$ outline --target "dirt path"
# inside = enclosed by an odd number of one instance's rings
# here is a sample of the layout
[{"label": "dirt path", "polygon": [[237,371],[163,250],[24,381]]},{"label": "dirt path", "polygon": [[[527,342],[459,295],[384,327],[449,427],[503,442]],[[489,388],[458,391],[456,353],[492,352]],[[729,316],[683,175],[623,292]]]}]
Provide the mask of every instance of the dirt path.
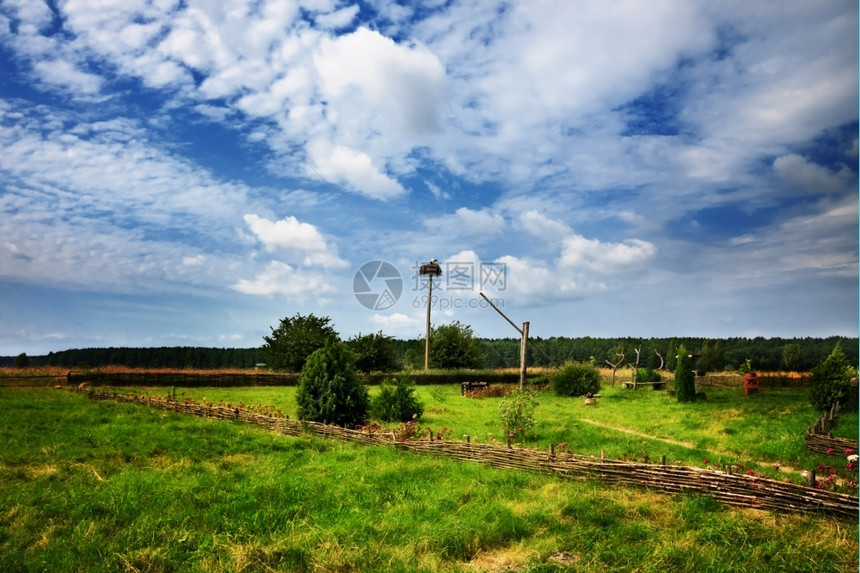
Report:
[{"label": "dirt path", "polygon": [[[651,440],[684,447],[691,449],[695,449],[696,445],[690,442],[681,441],[668,438],[662,438],[639,432],[630,429],[611,425],[595,420],[584,418],[579,418],[578,421],[624,433]],[[779,464],[781,472],[799,473],[799,470],[784,464]],[[711,448],[708,450],[717,454],[726,456],[728,458],[737,457],[736,455]]]},{"label": "dirt path", "polygon": [[579,418],[578,421],[624,433],[640,437],[673,445],[681,446],[691,449],[695,449],[696,445],[690,442],[680,441],[668,438],[661,438],[651,435],[620,427],[613,426],[602,422],[585,418]]}]

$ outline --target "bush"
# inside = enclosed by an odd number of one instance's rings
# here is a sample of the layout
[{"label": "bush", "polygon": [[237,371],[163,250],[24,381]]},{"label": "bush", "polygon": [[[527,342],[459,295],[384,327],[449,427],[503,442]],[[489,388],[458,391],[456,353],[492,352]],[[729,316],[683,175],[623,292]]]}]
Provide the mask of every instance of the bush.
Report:
[{"label": "bush", "polygon": [[852,394],[856,393],[856,389],[852,393],[851,377],[856,376],[856,372],[849,364],[838,342],[830,355],[818,365],[812,369],[810,395],[810,399],[814,407],[820,411],[827,411],[835,403],[856,407],[856,397],[851,401]]},{"label": "bush", "polygon": [[637,382],[660,382],[661,378],[660,373],[650,368],[639,368],[637,371]]},{"label": "bush", "polygon": [[684,346],[678,348],[678,355],[674,379],[675,387],[675,394],[678,402],[696,402],[695,375],[692,369],[692,360],[688,352]]},{"label": "bush", "polygon": [[394,383],[386,382],[381,385],[379,394],[372,399],[370,410],[372,418],[387,422],[405,422],[420,418],[424,410],[424,406],[414,394],[414,385],[406,374],[402,374]]},{"label": "bush", "polygon": [[567,361],[551,378],[551,385],[556,395],[561,396],[583,396],[589,393],[595,393],[599,392],[601,383],[600,374],[597,368],[589,364],[571,361]]},{"label": "bush", "polygon": [[323,347],[310,354],[302,371],[296,394],[299,419],[351,427],[366,420],[369,403],[369,396],[367,390],[353,367],[354,356],[344,345],[334,338],[328,338]]},{"label": "bush", "polygon": [[507,397],[502,399],[498,407],[498,412],[502,430],[506,436],[522,437],[535,425],[534,410],[538,406],[537,394],[532,390],[524,388],[515,390]]}]

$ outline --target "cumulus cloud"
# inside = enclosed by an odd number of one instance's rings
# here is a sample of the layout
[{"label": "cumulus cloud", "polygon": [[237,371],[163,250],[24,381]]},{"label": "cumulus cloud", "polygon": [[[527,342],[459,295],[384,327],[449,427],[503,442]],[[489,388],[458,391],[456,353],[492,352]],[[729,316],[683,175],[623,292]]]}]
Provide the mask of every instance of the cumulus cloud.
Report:
[{"label": "cumulus cloud", "polygon": [[408,136],[417,136],[440,129],[438,113],[439,99],[444,86],[445,70],[438,57],[422,45],[401,45],[375,31],[361,27],[353,33],[322,41],[314,60],[321,80],[321,92],[327,100],[335,102],[335,111],[345,111],[343,120],[348,122],[355,111],[361,109],[361,119],[370,119],[374,125],[384,125],[391,117],[395,131]]},{"label": "cumulus cloud", "polygon": [[265,246],[268,251],[272,252],[281,249],[293,249],[305,251],[325,251],[327,247],[324,239],[317,229],[311,224],[298,221],[294,216],[289,216],[279,221],[271,221],[254,214],[247,214],[243,217],[252,232]]},{"label": "cumulus cloud", "polygon": [[349,189],[375,199],[389,199],[405,193],[404,188],[396,181],[381,171],[373,162],[370,156],[362,152],[358,152],[340,145],[333,145],[325,141],[317,140],[308,145],[310,161],[313,167],[309,175],[319,174],[324,180],[347,185]]},{"label": "cumulus cloud", "polygon": [[287,251],[302,253],[304,257],[302,262],[306,266],[329,268],[347,268],[349,264],[338,257],[333,247],[328,244],[314,225],[299,221],[295,216],[288,216],[278,221],[272,221],[253,214],[245,214],[244,219],[250,230],[265,247],[268,252]]},{"label": "cumulus cloud", "polygon": [[795,186],[805,189],[822,193],[833,193],[843,190],[849,185],[856,182],[856,177],[848,168],[843,166],[839,171],[835,173],[796,154],[789,154],[777,158],[773,164],[773,169],[781,179]]},{"label": "cumulus cloud", "polygon": [[242,294],[270,296],[279,295],[298,300],[305,300],[309,298],[324,298],[335,293],[336,289],[330,285],[322,274],[296,268],[280,261],[269,261],[264,270],[257,274],[253,280],[241,279],[231,287]]}]

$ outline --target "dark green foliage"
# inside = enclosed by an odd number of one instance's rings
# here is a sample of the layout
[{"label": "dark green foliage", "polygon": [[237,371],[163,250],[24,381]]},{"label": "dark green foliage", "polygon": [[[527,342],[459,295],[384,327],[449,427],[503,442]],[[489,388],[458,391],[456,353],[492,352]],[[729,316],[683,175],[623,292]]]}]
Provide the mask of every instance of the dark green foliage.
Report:
[{"label": "dark green foliage", "polygon": [[431,329],[429,358],[431,367],[444,369],[459,368],[481,368],[484,362],[483,345],[474,335],[472,328],[456,321],[448,325],[442,325]]},{"label": "dark green foliage", "polygon": [[650,368],[639,368],[637,372],[637,382],[659,382],[661,379],[660,374],[656,371]]},{"label": "dark green foliage", "polygon": [[724,370],[726,364],[725,357],[725,347],[723,341],[719,339],[714,340],[707,339],[703,340],[700,352],[701,356],[697,362],[697,370],[704,372],[719,372]]},{"label": "dark green foliage", "polygon": [[355,357],[342,343],[333,338],[328,338],[323,346],[309,356],[303,369],[296,395],[299,419],[326,423],[350,427],[366,421],[369,407],[369,396],[367,390],[355,371],[353,364]]},{"label": "dark green foliage", "polygon": [[[851,404],[849,398],[852,393],[851,377],[856,376],[856,370],[850,366],[842,350],[841,345],[837,343],[830,355],[812,370],[810,396],[813,406],[820,411],[828,410],[834,404],[848,405],[856,407],[856,396]],[[856,394],[856,385],[853,393]]]},{"label": "dark green foliage", "polygon": [[284,370],[294,372],[298,372],[302,370],[307,359],[315,351],[323,346],[329,338],[337,338],[337,333],[329,323],[330,317],[317,317],[311,313],[307,317],[297,313],[293,318],[287,317],[281,320],[278,328],[271,328],[272,332],[271,336],[264,336],[265,344],[263,349],[267,357],[268,366],[276,370]]},{"label": "dark green foliage", "polygon": [[397,370],[399,366],[395,338],[386,335],[380,332],[363,335],[360,333],[356,336],[347,340],[346,344],[358,357],[355,364],[356,369],[363,373],[378,372],[391,372]]},{"label": "dark green foliage", "polygon": [[692,367],[692,360],[686,348],[682,345],[678,349],[674,381],[676,398],[678,402],[696,402],[695,377]]},{"label": "dark green foliage", "polygon": [[567,361],[551,378],[551,382],[552,388],[556,395],[561,396],[583,396],[589,393],[599,393],[601,381],[599,372],[596,367],[590,364],[571,361]]},{"label": "dark green foliage", "polygon": [[381,385],[379,393],[372,399],[370,408],[371,418],[387,422],[405,422],[420,418],[424,411],[424,406],[418,399],[414,392],[415,387],[409,378],[407,374],[401,374],[399,378],[392,383],[386,382]]},{"label": "dark green foliage", "polygon": [[29,358],[26,353],[21,353],[16,357],[15,362],[15,368],[27,368],[31,366],[31,362]]},{"label": "dark green foliage", "polygon": [[786,344],[783,350],[783,365],[787,371],[796,371],[800,369],[803,362],[803,354],[801,346],[796,343]]}]

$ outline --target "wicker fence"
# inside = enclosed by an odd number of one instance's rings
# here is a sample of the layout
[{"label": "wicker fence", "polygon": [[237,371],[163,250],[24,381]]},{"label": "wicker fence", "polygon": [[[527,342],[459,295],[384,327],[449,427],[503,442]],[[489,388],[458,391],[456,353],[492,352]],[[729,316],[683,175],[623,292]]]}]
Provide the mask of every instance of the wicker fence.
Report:
[{"label": "wicker fence", "polygon": [[831,430],[836,421],[839,411],[839,404],[834,404],[830,411],[826,412],[811,426],[807,429],[806,438],[806,447],[808,452],[830,454],[843,455],[849,450],[853,453],[858,453],[860,446],[857,440],[853,440],[845,438],[833,437]]},{"label": "wicker fence", "polygon": [[383,445],[410,452],[439,455],[462,461],[478,462],[499,468],[546,472],[568,479],[597,479],[606,483],[634,485],[670,493],[687,492],[707,494],[724,504],[741,507],[797,512],[817,512],[851,520],[858,519],[858,497],[826,490],[755,476],[680,466],[628,462],[557,452],[552,447],[547,451],[465,441],[430,439],[399,441],[394,433],[353,430],[311,422],[301,422],[235,407],[171,400],[165,398],[91,391],[87,393],[91,399],[131,402],[185,414],[222,420],[235,420],[260,426],[273,431],[292,436],[307,434],[325,438],[333,438],[371,445]]}]

